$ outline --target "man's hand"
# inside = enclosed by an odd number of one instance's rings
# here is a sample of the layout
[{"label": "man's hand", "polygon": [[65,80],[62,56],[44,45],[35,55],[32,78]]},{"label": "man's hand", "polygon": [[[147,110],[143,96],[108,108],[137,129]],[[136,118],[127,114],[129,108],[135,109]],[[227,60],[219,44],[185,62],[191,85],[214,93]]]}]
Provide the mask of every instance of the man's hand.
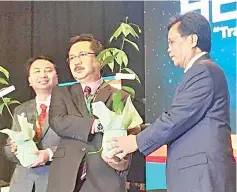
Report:
[{"label": "man's hand", "polygon": [[36,167],[45,165],[45,163],[49,161],[49,154],[48,150],[40,150],[38,151],[34,151],[33,154],[38,155],[38,160],[31,165],[30,167],[33,168],[31,167]]},{"label": "man's hand", "polygon": [[15,154],[16,156],[17,151],[17,147],[15,142],[11,140],[10,139],[9,145],[10,143],[11,152]]},{"label": "man's hand", "polygon": [[108,158],[105,156],[103,151],[102,150],[101,156],[104,161],[114,169],[118,171],[123,171],[127,169],[129,164],[129,161],[127,157],[122,159],[117,158],[119,157]]},{"label": "man's hand", "polygon": [[136,140],[136,136],[134,135],[127,135],[129,136],[116,137],[109,140],[107,141],[110,142],[116,142],[112,145],[114,146],[116,150],[113,151],[115,151],[113,155],[119,154],[120,158],[124,158],[125,157],[129,154],[136,151],[138,148]]}]

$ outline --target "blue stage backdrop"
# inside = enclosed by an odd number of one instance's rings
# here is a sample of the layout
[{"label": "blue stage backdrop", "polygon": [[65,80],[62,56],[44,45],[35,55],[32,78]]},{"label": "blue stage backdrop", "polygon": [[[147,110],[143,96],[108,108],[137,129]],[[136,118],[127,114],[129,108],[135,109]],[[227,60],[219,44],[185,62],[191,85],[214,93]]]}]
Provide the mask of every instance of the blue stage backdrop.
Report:
[{"label": "blue stage backdrop", "polygon": [[231,122],[232,132],[236,134],[236,33],[237,35],[236,26],[237,11],[236,8],[237,0],[217,0],[213,1],[205,0],[194,1],[184,0],[179,1],[151,1],[145,2],[145,10],[144,14],[145,22],[145,47],[146,55],[145,59],[146,67],[146,122],[153,122],[159,115],[170,106],[174,91],[181,79],[183,73],[183,69],[177,69],[169,58],[167,52],[167,25],[170,17],[180,13],[183,13],[192,10],[196,11],[204,15],[210,22],[212,29],[212,44],[211,57],[223,70],[227,78],[230,95],[231,117]]}]

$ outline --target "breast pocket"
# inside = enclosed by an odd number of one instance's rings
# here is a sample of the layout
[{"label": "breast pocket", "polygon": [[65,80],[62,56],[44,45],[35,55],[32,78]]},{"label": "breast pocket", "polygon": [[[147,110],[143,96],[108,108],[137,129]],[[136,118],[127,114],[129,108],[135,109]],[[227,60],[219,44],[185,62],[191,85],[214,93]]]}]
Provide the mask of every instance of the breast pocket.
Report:
[{"label": "breast pocket", "polygon": [[202,152],[200,153],[198,153],[187,156],[182,157],[177,159],[178,163],[178,169],[180,170],[190,168],[192,167],[201,165],[206,164],[208,163],[208,159],[207,158],[206,153]]}]

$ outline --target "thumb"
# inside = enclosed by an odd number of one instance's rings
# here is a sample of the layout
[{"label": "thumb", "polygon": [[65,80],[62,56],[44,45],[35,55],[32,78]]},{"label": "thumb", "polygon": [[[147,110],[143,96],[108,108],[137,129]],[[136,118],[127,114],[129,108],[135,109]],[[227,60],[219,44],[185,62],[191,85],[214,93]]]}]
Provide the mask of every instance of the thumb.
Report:
[{"label": "thumb", "polygon": [[120,160],[127,156],[127,153],[126,152],[123,152],[116,154],[116,157],[120,159]]}]

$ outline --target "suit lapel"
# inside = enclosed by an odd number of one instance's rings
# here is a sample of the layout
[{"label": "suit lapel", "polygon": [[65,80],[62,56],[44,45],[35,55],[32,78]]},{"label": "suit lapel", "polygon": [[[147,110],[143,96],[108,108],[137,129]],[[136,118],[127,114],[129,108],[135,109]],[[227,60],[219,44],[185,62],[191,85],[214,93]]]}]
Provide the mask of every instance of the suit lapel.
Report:
[{"label": "suit lapel", "polygon": [[[210,57],[208,53],[207,53],[203,55],[199,58],[193,63],[193,66],[196,64],[200,63],[201,59],[202,60],[210,59]],[[184,76],[181,82],[177,88],[176,89],[174,94],[174,98],[175,98],[179,90],[179,88],[183,86],[183,82]],[[185,74],[184,75],[185,77]]]},{"label": "suit lapel", "polygon": [[[26,109],[26,114],[28,122],[33,124],[35,128],[36,124],[37,114],[36,101],[37,100],[33,99],[26,108],[25,111]],[[48,119],[48,112],[46,118],[44,121],[42,128],[42,136],[41,140],[43,139],[49,128]]]},{"label": "suit lapel", "polygon": [[85,117],[89,115],[88,114],[85,101],[84,96],[82,89],[81,84],[75,84],[70,87],[70,91],[72,96],[72,99],[79,112]]},{"label": "suit lapel", "polygon": [[[79,112],[85,117],[89,117],[87,110],[86,103],[84,97],[84,95],[82,89],[81,84],[75,84],[70,87],[70,91],[72,96],[72,99]],[[96,91],[95,96],[93,100],[93,102],[101,101],[105,103],[107,102],[107,101],[110,97],[112,93],[112,89],[110,85],[106,83],[103,83],[100,88]]]},{"label": "suit lapel", "polygon": [[93,100],[93,102],[101,101],[105,103],[107,102],[107,101],[110,97],[112,93],[112,88],[109,84],[105,83],[103,83],[101,87],[102,88],[100,88],[96,91],[95,96]]},{"label": "suit lapel", "polygon": [[42,141],[47,132],[49,128],[48,117],[48,112],[47,114],[42,127],[42,135],[41,139]]},{"label": "suit lapel", "polygon": [[32,100],[31,100],[25,109],[25,113],[27,114],[25,114],[29,123],[31,123],[35,125],[37,117],[36,108],[36,100],[34,99]]}]

